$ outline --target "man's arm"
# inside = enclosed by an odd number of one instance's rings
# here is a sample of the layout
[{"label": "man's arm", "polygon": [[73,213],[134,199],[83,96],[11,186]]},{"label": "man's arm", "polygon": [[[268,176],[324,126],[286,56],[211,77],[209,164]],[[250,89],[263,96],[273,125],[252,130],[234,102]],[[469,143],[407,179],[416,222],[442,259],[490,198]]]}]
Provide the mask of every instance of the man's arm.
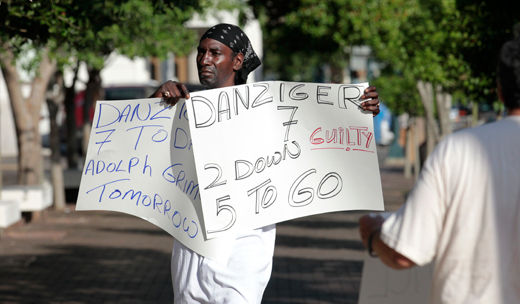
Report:
[{"label": "man's arm", "polygon": [[415,266],[415,263],[403,255],[388,246],[381,240],[380,235],[381,227],[384,221],[383,217],[379,215],[366,215],[361,217],[359,221],[361,238],[364,246],[368,249],[370,254],[379,257],[383,263],[392,268],[397,269],[403,269]]}]

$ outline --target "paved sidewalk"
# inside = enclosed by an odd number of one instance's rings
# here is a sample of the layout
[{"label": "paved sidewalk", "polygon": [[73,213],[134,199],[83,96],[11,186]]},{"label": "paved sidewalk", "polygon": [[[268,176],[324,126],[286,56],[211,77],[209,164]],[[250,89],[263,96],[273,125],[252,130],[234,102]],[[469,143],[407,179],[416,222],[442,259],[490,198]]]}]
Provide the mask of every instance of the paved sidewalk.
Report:
[{"label": "paved sidewalk", "polygon": [[[73,212],[72,204],[68,213],[45,211],[39,219],[28,224],[18,224],[3,231],[0,240],[0,303],[173,303],[170,273],[170,256],[173,239],[162,230],[138,218],[115,212]],[[357,303],[361,277],[363,250],[357,231],[357,220],[363,212],[339,212],[303,218],[279,224],[272,277],[265,293],[263,303]],[[401,167],[384,166],[381,173],[386,209],[395,210],[402,202],[413,181],[404,179]]]}]

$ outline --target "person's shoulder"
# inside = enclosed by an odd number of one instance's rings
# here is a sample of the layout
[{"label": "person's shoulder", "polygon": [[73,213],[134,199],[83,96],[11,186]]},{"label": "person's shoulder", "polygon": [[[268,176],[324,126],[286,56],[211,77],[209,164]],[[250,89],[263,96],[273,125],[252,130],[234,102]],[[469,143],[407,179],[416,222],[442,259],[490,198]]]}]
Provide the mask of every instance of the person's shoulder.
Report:
[{"label": "person's shoulder", "polygon": [[481,134],[491,132],[495,129],[497,128],[501,128],[502,121],[493,121],[495,122],[490,122],[482,124],[477,126],[460,129],[447,136],[447,139],[464,139],[462,138],[477,136]]},{"label": "person's shoulder", "polygon": [[466,128],[457,130],[443,138],[440,143],[443,143],[458,142],[466,140],[469,138],[474,137],[476,133],[478,133],[477,129],[479,128],[477,127],[472,127],[470,128]]},{"label": "person's shoulder", "polygon": [[479,126],[477,127],[473,127],[456,130],[456,131],[442,138],[437,145],[436,150],[443,151],[445,154],[451,151],[463,149],[464,150],[476,144],[481,141],[480,138],[484,136],[483,133],[489,133],[485,130],[489,127],[482,128],[485,126]]},{"label": "person's shoulder", "polygon": [[468,148],[474,145],[481,145],[486,142],[491,143],[498,143],[506,139],[504,134],[511,133],[520,128],[520,119],[513,120],[508,117],[497,121],[487,123],[474,127],[462,129],[458,130],[442,139],[439,144],[452,148],[460,146]]}]

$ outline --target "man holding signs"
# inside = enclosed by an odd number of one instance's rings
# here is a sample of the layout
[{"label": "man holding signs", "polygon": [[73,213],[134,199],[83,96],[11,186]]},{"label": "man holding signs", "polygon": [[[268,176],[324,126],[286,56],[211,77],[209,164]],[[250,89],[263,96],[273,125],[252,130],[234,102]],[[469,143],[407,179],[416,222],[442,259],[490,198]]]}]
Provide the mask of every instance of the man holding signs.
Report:
[{"label": "man holding signs", "polygon": [[[261,303],[262,295],[270,277],[275,238],[275,225],[270,225],[265,227],[249,231],[243,231],[235,238],[231,255],[226,263],[221,263],[199,255],[177,241],[174,244],[172,256],[172,276],[174,291],[175,303]],[[244,32],[236,26],[228,24],[219,24],[209,29],[202,37],[198,47],[197,64],[200,82],[208,88],[221,88],[246,83],[248,74],[261,64],[260,60],[255,53],[248,38]],[[181,98],[189,98],[189,91],[183,83],[169,81],[160,86],[152,97],[161,97],[167,102],[173,105]],[[374,87],[368,87],[361,99],[370,99],[361,105],[364,110],[371,111],[376,115],[379,111],[378,93]]]}]

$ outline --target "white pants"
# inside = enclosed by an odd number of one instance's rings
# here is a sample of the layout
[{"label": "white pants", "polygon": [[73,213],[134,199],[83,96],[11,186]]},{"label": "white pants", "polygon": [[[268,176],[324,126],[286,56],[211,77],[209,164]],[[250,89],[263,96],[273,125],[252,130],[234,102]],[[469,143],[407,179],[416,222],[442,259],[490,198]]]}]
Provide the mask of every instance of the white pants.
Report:
[{"label": "white pants", "polygon": [[256,229],[238,237],[233,244],[233,249],[227,264],[222,264],[199,255],[176,241],[174,242],[171,265],[172,278],[174,293],[174,304],[215,303],[221,304],[228,303],[261,303],[263,293],[268,283],[271,273],[276,231],[275,224],[261,228]]}]

